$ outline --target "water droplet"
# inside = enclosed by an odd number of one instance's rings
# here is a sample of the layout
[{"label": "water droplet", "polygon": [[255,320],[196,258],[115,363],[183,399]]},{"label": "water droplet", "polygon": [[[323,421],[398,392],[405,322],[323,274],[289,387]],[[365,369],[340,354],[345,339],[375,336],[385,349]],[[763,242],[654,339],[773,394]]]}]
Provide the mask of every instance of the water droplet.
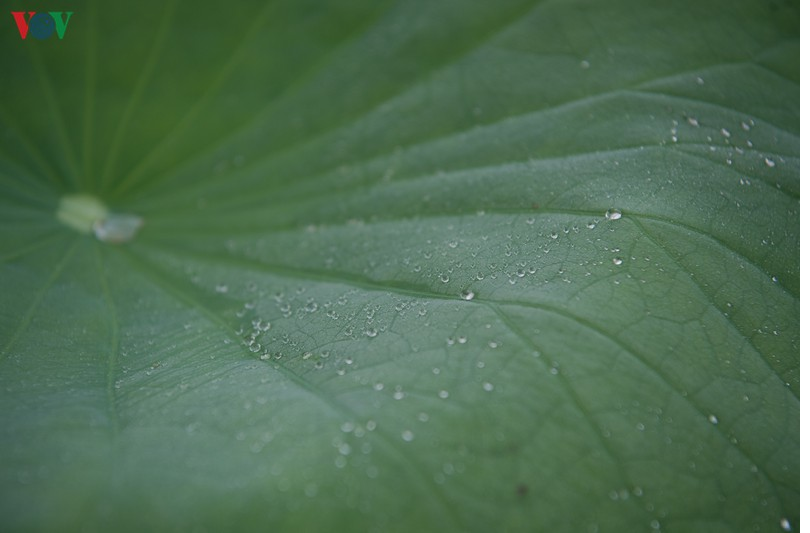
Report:
[{"label": "water droplet", "polygon": [[695,127],[699,127],[699,123],[697,119],[695,118],[691,118],[691,117],[687,119],[689,124]]},{"label": "water droplet", "polygon": [[639,431],[643,431],[645,430],[645,426],[643,423],[639,422],[638,424],[637,422],[636,429]]},{"label": "water droplet", "polygon": [[468,301],[473,299],[475,296],[474,292],[470,290],[466,289],[461,292],[461,298]]},{"label": "water droplet", "polygon": [[405,397],[405,393],[403,391],[399,390],[398,390],[393,393],[393,398],[396,400],[401,400]]},{"label": "water droplet", "polygon": [[445,273],[444,273],[440,275],[440,279],[442,283],[448,283],[450,278],[449,279],[449,275]]},{"label": "water droplet", "polygon": [[227,285],[225,284],[217,284],[215,287],[215,291],[218,293],[222,294],[227,293],[229,289]]},{"label": "water droplet", "polygon": [[490,392],[494,390],[494,387],[492,383],[486,382],[484,383],[483,384],[483,389],[488,392]]},{"label": "water droplet", "polygon": [[708,419],[711,423],[715,425],[718,424],[718,420],[716,416],[714,414],[710,414],[708,417]]},{"label": "water droplet", "polygon": [[426,422],[429,420],[429,416],[427,413],[421,412],[423,413],[419,413],[418,418],[419,421],[422,422]]},{"label": "water droplet", "polygon": [[367,328],[364,333],[367,337],[372,338],[376,337],[378,334],[378,330],[375,328]]},{"label": "water droplet", "polygon": [[144,222],[142,218],[134,215],[122,214],[108,214],[106,217],[95,221],[92,226],[93,231],[96,237],[103,242],[118,243],[126,242],[131,240],[142,226]]},{"label": "water droplet", "polygon": [[593,229],[596,227],[597,223],[598,222],[594,220],[586,224],[586,227],[589,229]]},{"label": "water droplet", "polygon": [[622,218],[622,214],[621,210],[614,208],[612,208],[607,210],[605,214],[605,218],[609,220],[617,220]]},{"label": "water droplet", "polygon": [[616,257],[611,261],[616,265],[621,265],[623,262],[622,258]]},{"label": "water droplet", "polygon": [[457,342],[460,344],[466,344],[467,340],[468,339],[464,336],[460,336],[459,338],[458,336]]},{"label": "water droplet", "polygon": [[493,349],[497,348],[498,346],[497,342],[493,341],[489,341],[488,344],[489,347]]},{"label": "water droplet", "polygon": [[775,166],[775,162],[771,159],[769,158],[765,158],[764,161],[766,165],[770,168],[776,167]]},{"label": "water droplet", "polygon": [[351,452],[351,446],[347,443],[342,443],[338,448],[338,452],[342,455],[346,456],[350,454]]},{"label": "water droplet", "polygon": [[336,467],[339,468],[343,468],[347,465],[347,460],[345,456],[339,455],[335,460],[334,462]]},{"label": "water droplet", "polygon": [[698,85],[704,85],[705,82],[703,78],[701,77],[696,77],[696,81]]},{"label": "water droplet", "polygon": [[407,442],[411,442],[414,438],[414,435],[412,431],[408,430],[404,430],[401,435],[402,439]]},{"label": "water droplet", "polygon": [[660,528],[660,524],[658,520],[652,520],[650,523],[651,528],[657,530],[661,529]]},{"label": "water droplet", "polygon": [[447,399],[449,396],[449,392],[445,390],[440,390],[438,394],[438,396],[442,399]]},{"label": "water droplet", "polygon": [[384,389],[384,385],[382,382],[378,382],[373,385],[374,390],[378,391],[382,391]]},{"label": "water droplet", "polygon": [[586,60],[582,60],[580,63],[580,67],[583,69],[587,69],[590,68],[590,62]]},{"label": "water droplet", "polygon": [[782,518],[780,521],[780,527],[785,531],[792,531],[792,529],[790,523],[787,518]]}]

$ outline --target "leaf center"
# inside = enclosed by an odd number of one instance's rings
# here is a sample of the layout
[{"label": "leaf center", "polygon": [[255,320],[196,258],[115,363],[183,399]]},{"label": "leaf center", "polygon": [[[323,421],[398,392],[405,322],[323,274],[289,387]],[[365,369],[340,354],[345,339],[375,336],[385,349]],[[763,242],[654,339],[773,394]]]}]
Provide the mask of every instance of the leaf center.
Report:
[{"label": "leaf center", "polygon": [[143,219],[136,215],[110,212],[106,206],[97,198],[91,195],[83,194],[74,194],[61,197],[56,213],[56,218],[65,225],[83,234],[93,233],[102,242],[116,243],[126,242],[132,239],[143,224]]}]

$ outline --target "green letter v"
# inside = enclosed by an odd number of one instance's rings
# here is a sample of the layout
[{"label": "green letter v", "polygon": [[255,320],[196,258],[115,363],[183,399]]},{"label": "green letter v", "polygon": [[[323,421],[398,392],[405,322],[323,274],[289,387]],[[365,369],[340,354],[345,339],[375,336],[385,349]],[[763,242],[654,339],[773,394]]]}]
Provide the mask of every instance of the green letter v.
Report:
[{"label": "green letter v", "polygon": [[69,21],[73,13],[74,12],[66,12],[67,17],[63,20],[63,12],[49,12],[55,23],[55,28],[59,39],[62,39],[66,30]]}]

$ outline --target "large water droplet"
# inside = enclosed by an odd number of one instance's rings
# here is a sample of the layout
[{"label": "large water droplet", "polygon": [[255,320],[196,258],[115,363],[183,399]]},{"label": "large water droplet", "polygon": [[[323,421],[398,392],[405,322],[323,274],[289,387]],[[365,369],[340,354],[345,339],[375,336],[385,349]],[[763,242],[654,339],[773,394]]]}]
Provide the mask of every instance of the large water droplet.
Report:
[{"label": "large water droplet", "polygon": [[607,210],[605,214],[605,218],[609,220],[617,220],[622,218],[622,213],[620,209],[614,208],[612,208]]},{"label": "large water droplet", "polygon": [[461,292],[461,298],[468,301],[473,299],[475,296],[474,292],[470,290],[466,289]]},{"label": "large water droplet", "polygon": [[143,225],[143,219],[135,215],[110,213],[104,219],[96,220],[93,224],[93,231],[96,237],[103,242],[116,243],[122,243],[131,240]]}]

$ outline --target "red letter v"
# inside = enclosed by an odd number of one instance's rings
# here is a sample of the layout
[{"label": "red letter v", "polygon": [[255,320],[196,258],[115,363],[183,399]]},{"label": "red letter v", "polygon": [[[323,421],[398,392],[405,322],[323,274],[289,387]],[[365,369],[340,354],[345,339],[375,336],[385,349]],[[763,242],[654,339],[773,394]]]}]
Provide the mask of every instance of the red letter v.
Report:
[{"label": "red letter v", "polygon": [[29,29],[29,25],[30,19],[34,16],[36,12],[28,12],[28,21],[25,20],[24,16],[24,12],[11,12],[12,16],[13,16],[19,31],[21,38],[25,39],[27,35]]}]

